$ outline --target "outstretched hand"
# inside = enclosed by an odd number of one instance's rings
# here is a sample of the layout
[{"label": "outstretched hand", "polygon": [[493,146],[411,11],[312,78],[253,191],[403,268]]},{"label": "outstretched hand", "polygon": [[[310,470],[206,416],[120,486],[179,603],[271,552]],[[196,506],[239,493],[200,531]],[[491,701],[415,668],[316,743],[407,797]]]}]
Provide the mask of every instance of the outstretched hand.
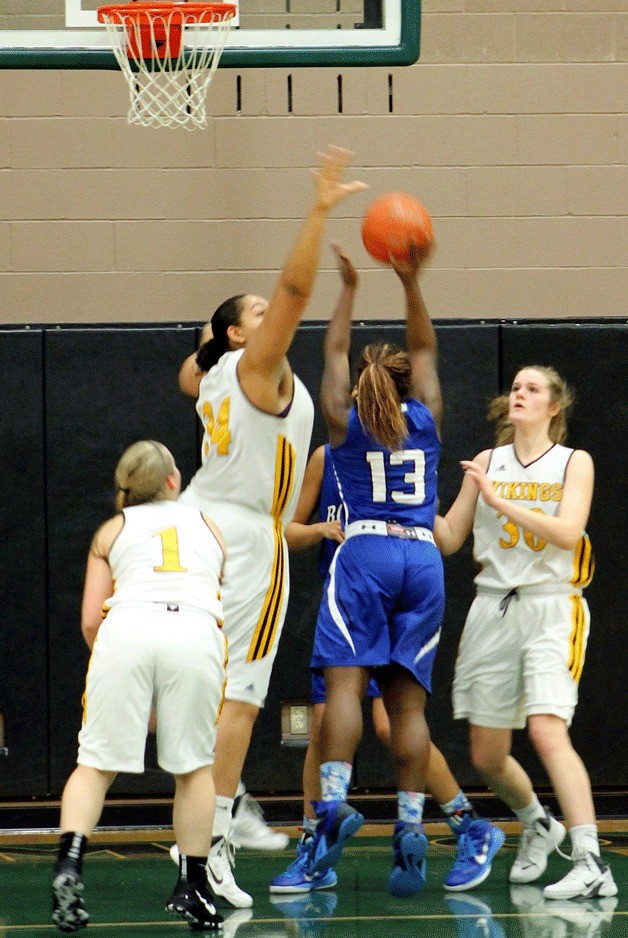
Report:
[{"label": "outstretched hand", "polygon": [[341,521],[335,520],[334,521],[324,522],[319,522],[317,525],[317,530],[321,536],[321,540],[326,539],[332,540],[342,544],[345,539],[345,535],[340,522]]},{"label": "outstretched hand", "polygon": [[325,210],[329,210],[353,193],[367,189],[368,185],[358,180],[346,183],[342,183],[342,176],[346,167],[351,161],[354,154],[349,150],[336,146],[330,145],[325,153],[318,154],[320,162],[320,167],[311,171],[315,181],[317,190],[317,206]]},{"label": "outstretched hand", "polygon": [[470,476],[476,484],[480,493],[487,504],[493,508],[496,498],[494,487],[491,481],[482,467],[478,462],[471,460],[463,460],[460,464],[464,471],[466,476]]},{"label": "outstretched hand", "polygon": [[339,270],[343,284],[347,287],[354,288],[358,285],[358,273],[353,263],[348,256],[339,242],[332,242],[331,246],[337,257]]},{"label": "outstretched hand", "polygon": [[419,247],[416,243],[411,242],[408,247],[408,257],[395,257],[389,254],[389,262],[403,283],[409,283],[415,279],[421,266],[430,255],[433,247],[433,242],[425,244]]}]

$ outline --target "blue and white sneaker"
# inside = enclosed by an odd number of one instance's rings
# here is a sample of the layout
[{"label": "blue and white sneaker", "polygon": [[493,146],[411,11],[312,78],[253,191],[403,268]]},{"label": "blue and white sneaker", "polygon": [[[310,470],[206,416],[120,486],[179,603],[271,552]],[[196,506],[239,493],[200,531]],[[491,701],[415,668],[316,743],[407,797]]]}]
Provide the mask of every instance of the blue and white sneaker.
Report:
[{"label": "blue and white sneaker", "polygon": [[506,934],[501,924],[492,917],[493,913],[489,905],[473,896],[466,895],[461,893],[457,896],[445,899],[445,904],[455,918],[458,938],[477,938],[481,934],[485,938],[505,938]]},{"label": "blue and white sneaker", "polygon": [[275,877],[271,883],[269,889],[271,894],[290,893],[302,893],[333,888],[337,883],[337,876],[333,869],[329,868],[325,872],[309,874],[308,869],[312,836],[309,836],[305,839],[301,839],[297,845],[297,857],[284,872]]},{"label": "blue and white sneaker", "polygon": [[346,841],[360,829],[364,822],[364,817],[345,802],[341,800],[313,802],[318,822],[311,841],[308,874],[324,873],[340,859]]},{"label": "blue and white sneaker", "polygon": [[481,818],[473,818],[470,814],[462,826],[458,841],[456,857],[453,865],[444,882],[444,889],[451,891],[463,891],[468,890],[482,883],[490,874],[492,860],[505,841],[505,834],[501,829]]},{"label": "blue and white sneaker", "polygon": [[298,923],[298,933],[301,938],[323,938],[328,933],[329,921],[333,915],[337,904],[338,898],[334,892],[312,892],[306,895],[292,897],[281,895],[270,895],[270,902],[288,918]]},{"label": "blue and white sneaker", "polygon": [[394,865],[389,877],[388,890],[391,895],[400,898],[406,898],[414,895],[424,888],[426,881],[426,862],[425,857],[428,845],[428,841],[422,825],[397,820],[394,831],[393,846]]}]

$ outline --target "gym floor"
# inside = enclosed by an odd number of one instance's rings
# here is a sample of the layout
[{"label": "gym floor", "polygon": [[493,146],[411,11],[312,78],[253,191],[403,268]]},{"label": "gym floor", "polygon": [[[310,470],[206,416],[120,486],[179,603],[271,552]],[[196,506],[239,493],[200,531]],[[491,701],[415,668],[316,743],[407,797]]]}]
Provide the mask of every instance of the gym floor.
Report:
[{"label": "gym floor", "polygon": [[[236,872],[238,883],[255,897],[253,909],[225,912],[224,938],[377,938],[407,938],[424,935],[433,938],[595,938],[626,938],[628,934],[628,821],[603,821],[600,826],[603,859],[611,866],[620,891],[618,898],[562,902],[543,900],[541,886],[557,879],[568,870],[567,862],[555,853],[540,884],[510,887],[507,874],[516,850],[518,826],[512,821],[501,824],[508,836],[487,881],[469,893],[446,893],[441,886],[455,853],[453,838],[443,823],[425,825],[430,841],[427,888],[409,901],[394,899],[387,894],[386,885],[391,859],[391,825],[367,825],[348,845],[337,868],[339,879],[336,889],[311,894],[270,896],[267,884],[293,860],[297,828],[284,828],[293,838],[286,852],[264,855],[243,850],[238,852]],[[171,919],[163,909],[177,876],[168,854],[171,838],[168,830],[98,832],[92,841],[84,866],[85,900],[91,919],[87,935],[117,937],[165,938],[189,933],[186,924]],[[53,833],[16,833],[0,837],[0,937],[60,935],[50,923],[50,884],[57,839]]]}]

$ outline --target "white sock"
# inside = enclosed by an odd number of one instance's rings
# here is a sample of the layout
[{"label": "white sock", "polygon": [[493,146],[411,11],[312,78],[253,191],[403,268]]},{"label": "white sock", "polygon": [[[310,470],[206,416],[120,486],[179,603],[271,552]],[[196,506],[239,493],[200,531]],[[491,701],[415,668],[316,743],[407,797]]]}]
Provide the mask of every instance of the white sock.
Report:
[{"label": "white sock", "polygon": [[216,795],[216,805],[213,829],[213,840],[219,838],[223,838],[227,839],[232,819],[232,811],[234,799],[226,796]]},{"label": "white sock", "polygon": [[546,814],[535,793],[533,793],[531,803],[522,809],[516,809],[514,812],[523,825],[527,827],[533,827],[537,820],[545,818]]},{"label": "white sock", "polygon": [[590,852],[600,858],[600,851],[598,837],[598,832],[596,824],[583,824],[572,827],[569,832],[572,845],[572,856],[581,855]]},{"label": "white sock", "polygon": [[242,797],[245,793],[246,795],[246,788],[244,784],[241,779],[238,783],[237,790],[236,788],[235,798]]}]

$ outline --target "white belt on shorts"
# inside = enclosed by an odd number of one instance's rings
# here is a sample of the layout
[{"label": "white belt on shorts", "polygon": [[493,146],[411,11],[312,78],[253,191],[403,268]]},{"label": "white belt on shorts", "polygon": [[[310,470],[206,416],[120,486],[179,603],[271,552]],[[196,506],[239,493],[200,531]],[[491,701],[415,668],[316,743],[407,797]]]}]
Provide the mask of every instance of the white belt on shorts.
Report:
[{"label": "white belt on shorts", "polygon": [[350,523],[345,529],[345,539],[358,535],[371,534],[423,541],[435,544],[432,532],[428,528],[417,526],[405,526],[395,522],[389,522],[378,520],[364,520]]},{"label": "white belt on shorts", "polygon": [[511,592],[515,592],[519,595],[545,595],[566,594],[564,595],[582,594],[582,588],[565,583],[545,583],[541,584],[522,585],[518,586],[513,590],[508,591],[507,587],[502,588],[482,585],[477,587],[477,595],[485,595],[504,596]]},{"label": "white belt on shorts", "polygon": [[172,613],[193,613],[205,615],[213,615],[209,611],[195,606],[183,604],[178,602],[142,601],[128,601],[124,600],[109,606],[111,610],[115,609],[138,608],[149,612]]}]

